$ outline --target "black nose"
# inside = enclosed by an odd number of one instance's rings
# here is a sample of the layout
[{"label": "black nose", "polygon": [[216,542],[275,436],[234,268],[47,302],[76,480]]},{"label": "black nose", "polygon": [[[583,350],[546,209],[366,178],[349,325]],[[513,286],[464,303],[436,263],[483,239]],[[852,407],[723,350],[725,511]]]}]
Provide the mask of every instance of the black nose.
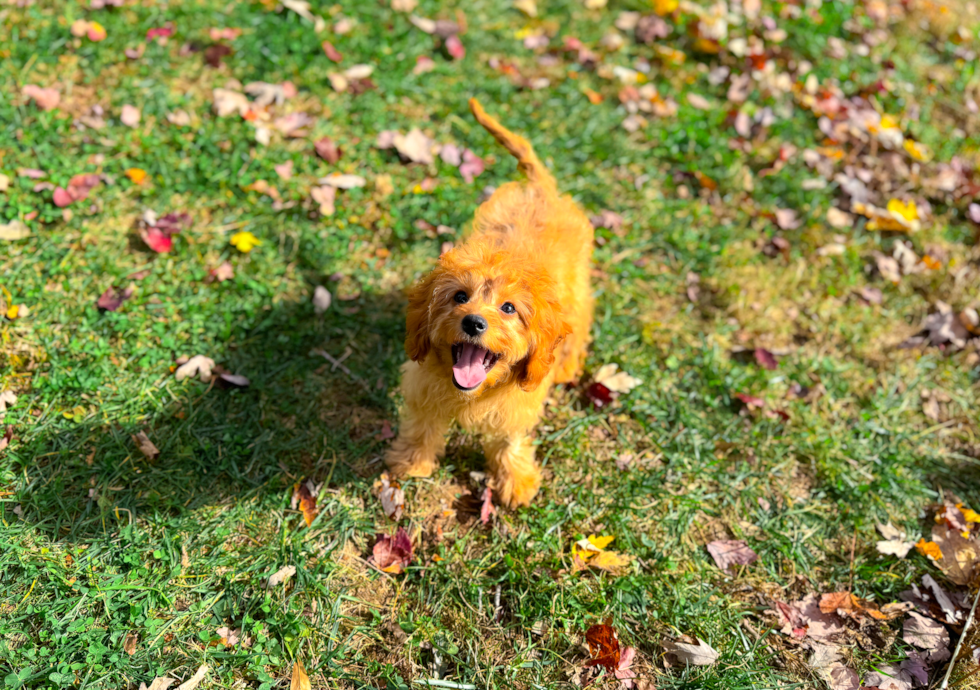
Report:
[{"label": "black nose", "polygon": [[488,323],[484,317],[474,314],[469,314],[462,319],[461,325],[465,333],[470,336],[477,336],[485,332],[488,327]]}]

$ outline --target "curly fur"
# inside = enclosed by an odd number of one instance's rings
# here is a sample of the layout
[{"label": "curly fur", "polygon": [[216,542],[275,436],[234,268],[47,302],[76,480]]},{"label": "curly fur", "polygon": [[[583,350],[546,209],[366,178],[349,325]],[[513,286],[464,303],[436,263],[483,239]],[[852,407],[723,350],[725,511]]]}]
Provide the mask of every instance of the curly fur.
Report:
[{"label": "curly fur", "polygon": [[[529,504],[540,488],[541,476],[530,438],[551,385],[576,380],[584,357],[592,318],[592,303],[589,279],[593,227],[571,198],[558,195],[556,183],[526,140],[506,130],[472,98],[469,105],[477,120],[516,158],[527,181],[503,184],[477,211],[468,241],[441,257],[438,266],[410,291],[407,319],[406,351],[411,360],[403,366],[402,392],[404,397],[399,433],[384,460],[396,475],[430,476],[445,448],[445,435],[452,421],[481,435],[494,487],[501,502],[510,506]],[[454,386],[452,344],[463,341],[475,342],[500,356],[484,382],[473,391],[461,391]],[[465,335],[460,324],[466,314],[479,314],[487,320],[489,328],[476,339]],[[452,298],[460,289],[467,292],[470,301],[458,305]],[[515,314],[505,314],[500,307],[507,301],[516,306]]]}]

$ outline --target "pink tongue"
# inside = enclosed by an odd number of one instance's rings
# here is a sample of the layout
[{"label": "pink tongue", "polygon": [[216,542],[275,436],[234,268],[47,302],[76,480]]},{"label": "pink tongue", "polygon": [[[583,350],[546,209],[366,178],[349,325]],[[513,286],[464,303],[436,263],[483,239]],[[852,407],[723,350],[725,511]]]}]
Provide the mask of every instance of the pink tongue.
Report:
[{"label": "pink tongue", "polygon": [[488,350],[472,344],[464,343],[457,363],[453,365],[454,378],[457,384],[464,388],[473,388],[482,383],[488,377],[483,365],[484,359]]}]

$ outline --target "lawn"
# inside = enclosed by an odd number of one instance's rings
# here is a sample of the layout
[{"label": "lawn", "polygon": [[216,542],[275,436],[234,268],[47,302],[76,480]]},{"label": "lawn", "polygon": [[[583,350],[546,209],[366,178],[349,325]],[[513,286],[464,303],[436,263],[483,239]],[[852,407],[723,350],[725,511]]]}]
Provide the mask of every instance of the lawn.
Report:
[{"label": "lawn", "polygon": [[[970,3],[733,0],[730,6],[659,0],[518,0],[218,3],[213,0],[24,0],[0,8],[0,675],[7,688],[128,688],[168,676],[190,688],[286,688],[299,661],[314,688],[673,688],[912,687],[913,679],[879,677],[930,648],[908,642],[909,611],[882,621],[861,611],[893,604],[928,574],[952,595],[957,621],[939,621],[953,650],[976,588],[928,550],[937,511],[961,502],[973,544],[978,526],[965,507],[980,508],[979,331],[980,136],[977,13]],[[406,289],[461,237],[486,190],[516,177],[515,164],[471,118],[466,103],[471,96],[533,144],[565,190],[595,218],[593,342],[580,385],[555,388],[535,437],[547,479],[531,507],[480,518],[483,462],[477,439],[453,430],[442,466],[431,479],[404,481],[404,514],[396,525],[378,499],[383,454],[397,428]],[[607,620],[634,654],[626,683],[590,662],[586,630]],[[400,527],[414,544],[404,573],[381,572],[370,563],[376,538]],[[810,615],[808,632],[794,632],[792,601],[849,591],[865,603]],[[611,573],[576,560],[580,540],[607,535],[629,564]],[[743,541],[758,559],[722,571],[705,546],[719,540]],[[609,399],[596,395],[593,378],[610,363],[642,381]],[[920,545],[903,557],[880,552],[877,525],[890,523]],[[685,635],[712,647],[718,658],[690,665],[672,649]],[[213,359],[212,375],[178,376],[182,358]],[[960,687],[977,687],[971,647],[953,674]],[[939,684],[950,663],[936,654],[923,665],[930,683]],[[303,491],[317,504],[303,514]]]}]

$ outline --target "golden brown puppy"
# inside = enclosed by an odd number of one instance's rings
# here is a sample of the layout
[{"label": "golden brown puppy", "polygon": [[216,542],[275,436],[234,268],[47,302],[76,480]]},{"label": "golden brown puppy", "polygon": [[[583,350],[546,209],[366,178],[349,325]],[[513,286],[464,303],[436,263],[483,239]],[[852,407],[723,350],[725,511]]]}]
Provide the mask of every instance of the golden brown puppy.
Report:
[{"label": "golden brown puppy", "polygon": [[404,401],[398,436],[384,459],[395,475],[430,476],[445,448],[445,435],[453,419],[465,428],[481,434],[495,491],[506,506],[527,505],[539,490],[541,477],[529,435],[536,426],[551,384],[575,380],[584,358],[592,316],[592,303],[589,280],[593,227],[571,198],[558,195],[556,183],[526,140],[506,130],[472,98],[469,105],[475,117],[518,161],[527,181],[503,184],[476,212],[472,232],[465,243],[442,256],[437,267],[414,287],[409,296],[406,349],[411,361],[404,364],[402,387]]}]

